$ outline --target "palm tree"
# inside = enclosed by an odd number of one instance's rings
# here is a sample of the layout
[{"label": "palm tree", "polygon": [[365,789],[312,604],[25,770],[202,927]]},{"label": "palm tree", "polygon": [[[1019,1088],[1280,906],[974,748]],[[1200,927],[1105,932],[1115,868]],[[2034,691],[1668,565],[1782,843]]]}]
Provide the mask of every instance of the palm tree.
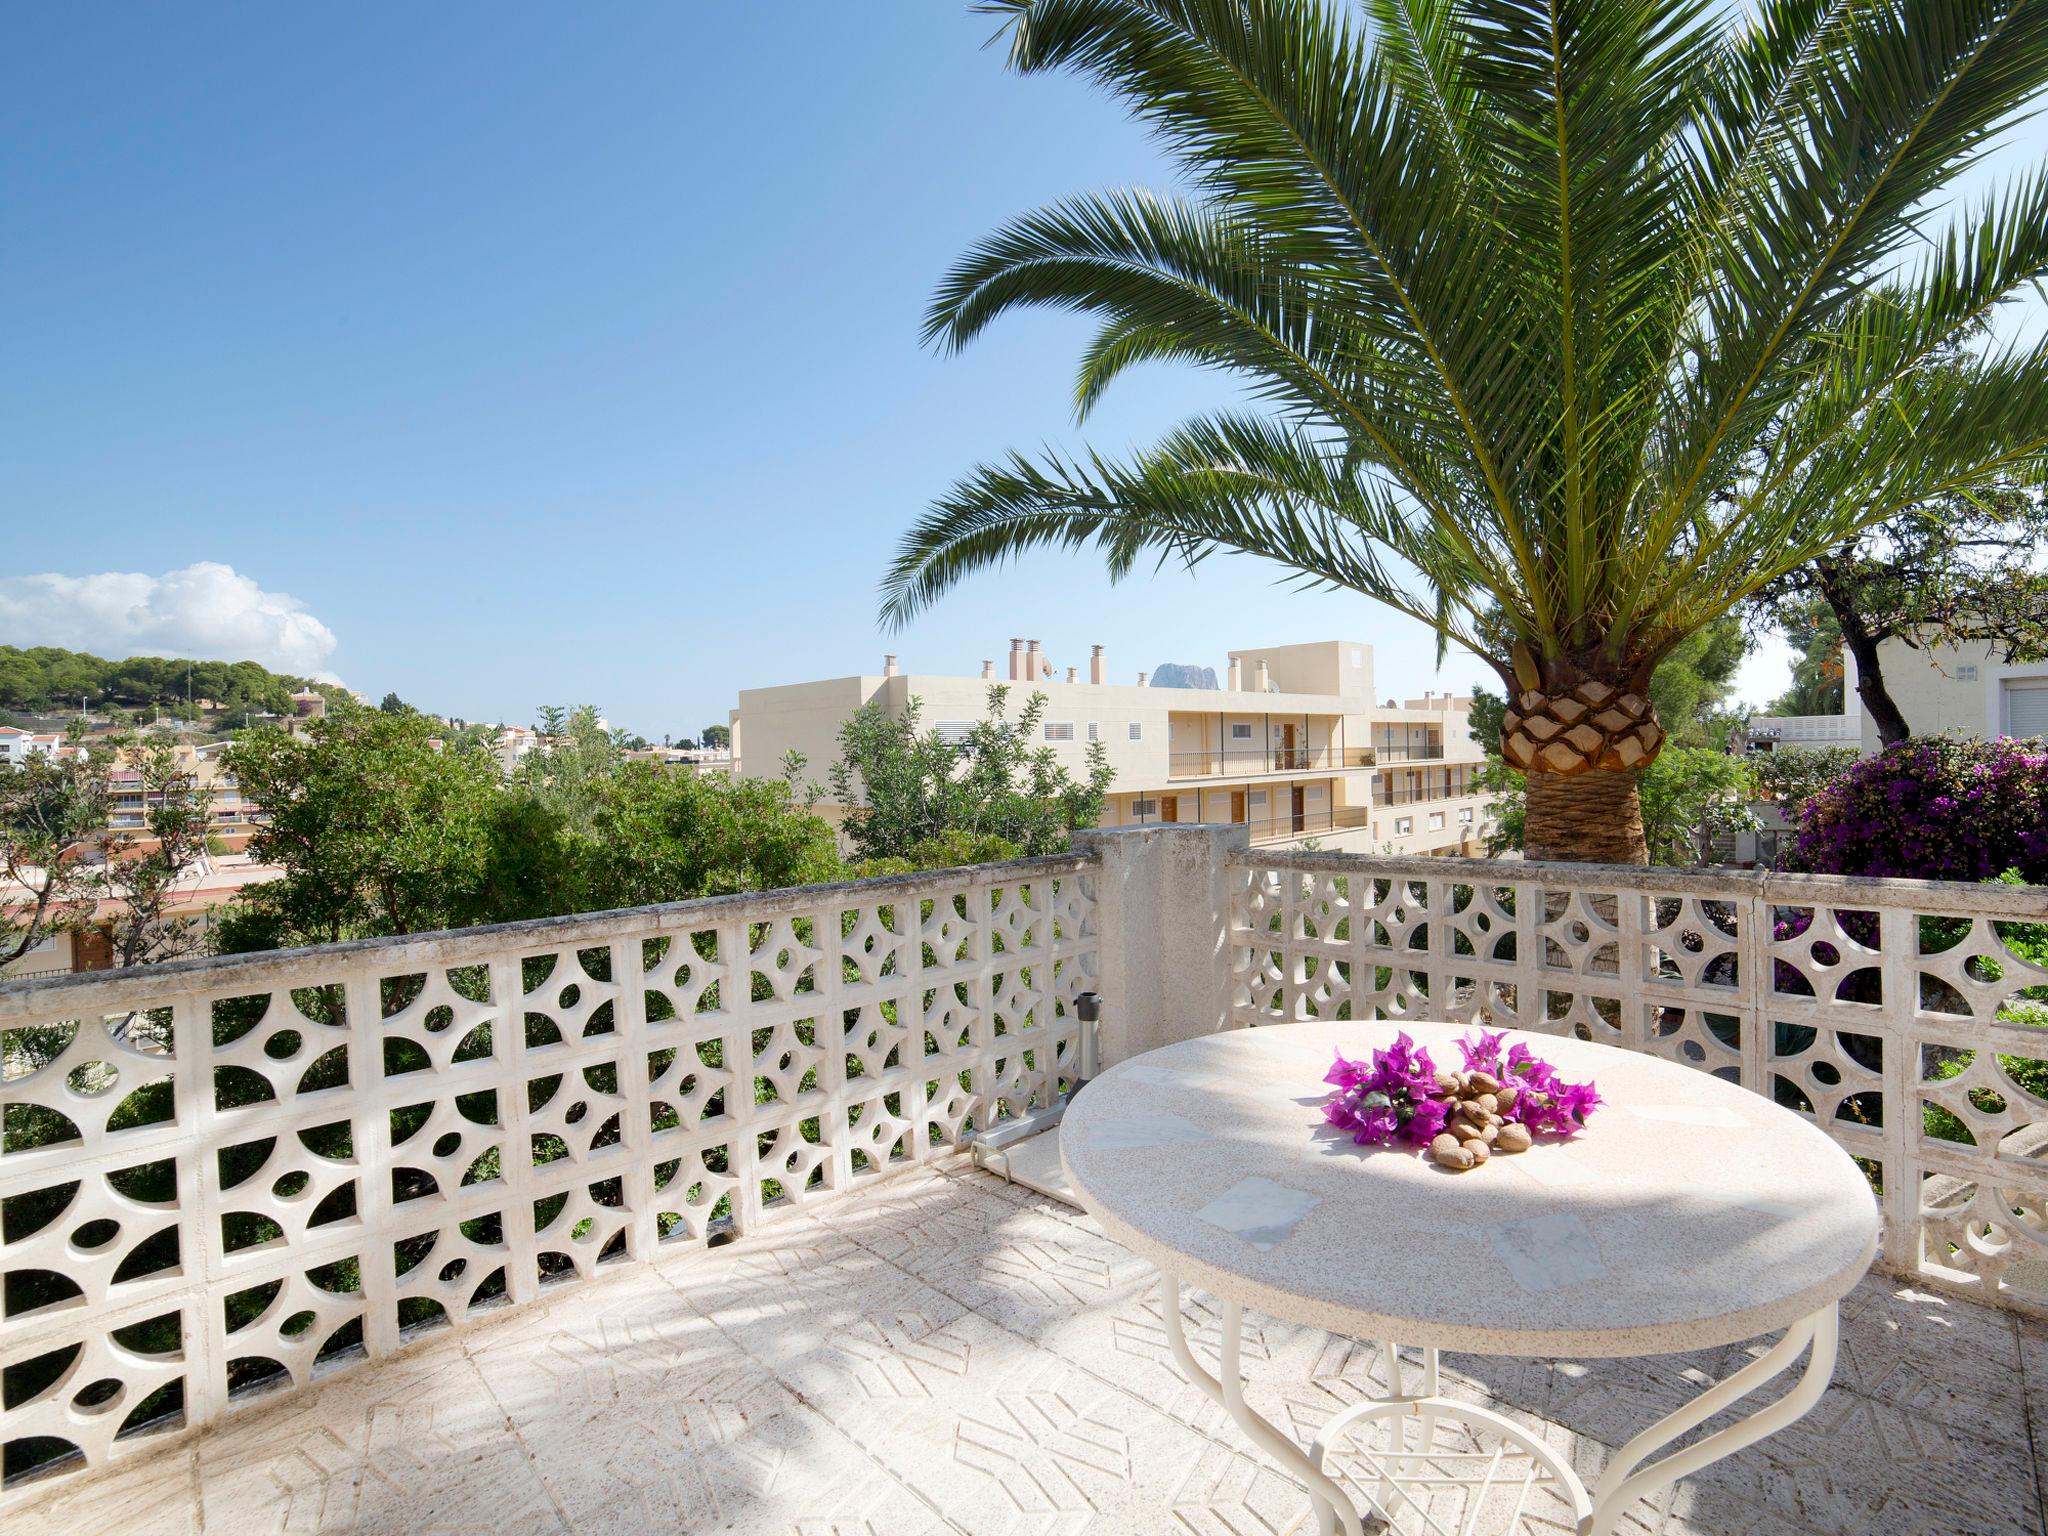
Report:
[{"label": "palm tree", "polygon": [[2040,484],[2048,435],[2048,349],[1992,345],[1989,317],[2048,270],[2048,177],[2037,173],[1933,235],[1930,202],[1989,147],[2048,78],[2048,0],[1763,0],[1755,17],[1731,23],[1707,0],[1373,0],[1363,17],[1321,0],[994,0],[1017,71],[1080,70],[1120,95],[1186,165],[1191,196],[1125,190],[1071,198],[1020,218],[970,250],[939,287],[927,339],[958,349],[1011,308],[1076,309],[1100,321],[1075,385],[1082,417],[1121,372],[1152,359],[1211,365],[1248,382],[1258,408],[1201,414],[1135,455],[1012,455],[966,476],[906,533],[884,584],[883,619],[898,625],[968,574],[1040,545],[1097,546],[1118,576],[1142,555],[1188,561],[1229,550],[1276,560],[1300,583],[1360,591],[1486,658],[1509,689],[1501,749],[1528,777],[1529,856],[1643,862],[1636,776],[1663,744],[1646,685],[1670,648],[1766,582],[1900,507],[1994,483]]}]

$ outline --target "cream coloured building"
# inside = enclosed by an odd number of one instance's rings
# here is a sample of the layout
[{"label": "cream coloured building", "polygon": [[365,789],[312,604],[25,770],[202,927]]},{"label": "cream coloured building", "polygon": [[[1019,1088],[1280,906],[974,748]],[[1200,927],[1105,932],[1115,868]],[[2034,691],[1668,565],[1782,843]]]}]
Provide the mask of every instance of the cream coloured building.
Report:
[{"label": "cream coloured building", "polygon": [[1143,672],[1134,683],[1112,683],[1099,645],[1080,665],[1057,665],[1032,641],[1017,639],[1005,666],[985,662],[980,677],[904,674],[888,656],[881,673],[742,691],[731,721],[733,751],[742,776],[780,778],[788,753],[800,754],[814,779],[836,758],[840,723],[870,701],[898,716],[915,696],[925,728],[958,735],[985,717],[990,682],[1009,684],[1008,710],[1013,719],[1032,690],[1047,696],[1040,737],[1079,773],[1090,742],[1100,742],[1115,776],[1102,821],[1110,827],[1171,821],[1247,823],[1255,844],[1313,840],[1325,847],[1399,854],[1482,853],[1488,802],[1473,788],[1483,757],[1468,732],[1469,699],[1432,696],[1400,702],[1377,698],[1370,644],[1331,641],[1230,652],[1223,686],[1211,690],[1152,686]]},{"label": "cream coloured building", "polygon": [[[1976,739],[2048,737],[2048,662],[2005,664],[1997,647],[1979,642],[1958,647],[1935,645],[1913,648],[1894,638],[1878,646],[1885,686],[1915,736],[1955,731]],[[1864,752],[1875,752],[1880,745],[1876,726],[1860,708],[1855,659],[1843,649],[1845,716],[1855,723]]]}]

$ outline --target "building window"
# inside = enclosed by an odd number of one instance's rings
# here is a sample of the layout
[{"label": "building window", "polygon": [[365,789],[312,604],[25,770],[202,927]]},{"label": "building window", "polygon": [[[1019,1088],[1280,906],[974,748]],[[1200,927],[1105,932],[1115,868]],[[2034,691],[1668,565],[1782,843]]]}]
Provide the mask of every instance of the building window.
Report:
[{"label": "building window", "polygon": [[934,730],[942,741],[951,744],[964,744],[968,738],[974,722],[961,720],[935,722]]},{"label": "building window", "polygon": [[1072,742],[1075,738],[1074,722],[1056,722],[1048,721],[1043,724],[1043,739],[1048,742]]},{"label": "building window", "polygon": [[1429,815],[1428,824],[1430,830],[1445,830],[1446,822],[1445,812],[1434,812]]},{"label": "building window", "polygon": [[1459,820],[1461,825],[1469,825],[1473,823],[1474,817],[1474,811],[1470,808],[1466,808],[1459,811]]},{"label": "building window", "polygon": [[1233,723],[1231,727],[1231,736],[1233,740],[1251,741],[1253,734],[1253,727],[1248,723]]},{"label": "building window", "polygon": [[1128,740],[1137,741],[1142,739],[1143,731],[1141,722],[1132,721],[1128,726]]},{"label": "building window", "polygon": [[1955,668],[1955,680],[1963,682],[1973,682],[1978,680],[1978,668],[1976,664],[1961,664]]},{"label": "building window", "polygon": [[1154,799],[1137,799],[1132,802],[1131,813],[1134,817],[1147,817],[1156,816],[1158,812],[1158,801]]},{"label": "building window", "polygon": [[1090,721],[1087,725],[1087,740],[1094,743],[1100,739],[1100,732],[1099,723]]},{"label": "building window", "polygon": [[1413,817],[1408,817],[1395,818],[1394,825],[1395,836],[1404,836],[1413,833]]},{"label": "building window", "polygon": [[2012,737],[2022,739],[2048,735],[2048,680],[2010,683],[2005,686],[2006,706],[2006,733]]}]

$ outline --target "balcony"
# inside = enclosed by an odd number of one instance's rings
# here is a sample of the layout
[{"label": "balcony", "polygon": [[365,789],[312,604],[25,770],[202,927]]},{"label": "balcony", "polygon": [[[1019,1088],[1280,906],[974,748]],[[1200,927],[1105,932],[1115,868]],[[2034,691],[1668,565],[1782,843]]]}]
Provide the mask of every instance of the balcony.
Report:
[{"label": "balcony", "polygon": [[1374,749],[1379,763],[1439,761],[1445,757],[1445,748],[1441,742],[1428,743],[1381,743]]},{"label": "balcony", "polygon": [[1374,792],[1375,804],[1393,806],[1440,802],[1448,800],[1469,798],[1484,792],[1474,786],[1395,786],[1376,788]]},{"label": "balcony", "polygon": [[[992,1129],[1045,1116],[1078,1067],[1077,994],[1101,991],[1103,1059],[1206,1026],[1423,1012],[1583,1035],[1725,1075],[1800,1109],[1872,1171],[1887,1224],[1879,1272],[1849,1298],[1835,1384],[1810,1416],[1637,1509],[1646,1529],[1669,1533],[2040,1532],[2033,1446],[2048,1344],[2043,1106],[2006,1084],[1995,1107],[1982,1091],[1997,1055],[2026,1048],[2015,994],[2048,983],[2000,939],[2000,924],[2048,921],[2038,890],[1246,850],[1240,828],[1180,827],[1084,834],[1071,856],[446,934],[0,985],[7,1312],[0,1321],[9,1534],[218,1530],[718,1530],[739,1533],[1282,1530],[1303,1500],[1172,1367],[1149,1274],[1077,1212],[975,1170],[966,1153]],[[1453,1395],[1494,1405],[1593,1472],[1628,1434],[1743,1362],[1740,1347],[1641,1361],[1446,1360]],[[1378,1353],[1317,1331],[1259,1320],[1248,1353],[1255,1398],[1284,1427],[1309,1425],[1375,1387]],[[1214,961],[1158,970],[1165,932]]]},{"label": "balcony", "polygon": [[1222,751],[1216,749],[1177,751],[1169,753],[1169,779],[1174,780],[1241,777],[1338,770],[1347,765],[1343,751],[1326,747],[1281,748],[1263,750],[1256,748]]}]

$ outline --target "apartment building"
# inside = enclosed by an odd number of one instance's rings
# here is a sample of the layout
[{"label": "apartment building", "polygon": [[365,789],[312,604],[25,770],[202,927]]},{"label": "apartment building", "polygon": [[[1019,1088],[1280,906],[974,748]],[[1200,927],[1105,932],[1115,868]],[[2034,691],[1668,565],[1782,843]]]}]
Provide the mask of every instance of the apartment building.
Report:
[{"label": "apartment building", "polygon": [[[192,774],[200,792],[206,799],[209,831],[227,849],[240,850],[251,835],[269,821],[269,815],[256,801],[243,795],[235,777],[220,760],[227,743],[210,743],[198,746],[181,743],[175,748],[177,767]],[[139,832],[147,826],[147,811],[163,803],[161,791],[145,791],[140,771],[124,763],[109,772],[109,827],[116,832]]]},{"label": "apartment building", "polygon": [[984,661],[980,677],[903,673],[890,655],[881,673],[743,691],[731,718],[733,751],[742,776],[775,779],[791,751],[802,756],[815,777],[836,757],[840,723],[870,701],[897,715],[916,697],[925,727],[961,737],[985,716],[989,684],[1008,683],[1012,717],[1033,690],[1048,698],[1040,737],[1079,772],[1090,743],[1100,743],[1116,776],[1101,821],[1108,826],[1179,822],[1234,822],[1247,825],[1256,844],[1314,841],[1325,847],[1404,854],[1475,853],[1482,850],[1487,804],[1474,782],[1483,758],[1468,731],[1469,699],[1425,695],[1419,699],[1378,699],[1370,644],[1337,640],[1230,652],[1219,688],[1162,688],[1141,671],[1133,683],[1110,683],[1103,647],[1094,646],[1084,661],[1061,666],[1033,640],[1013,639],[1006,668]]}]

